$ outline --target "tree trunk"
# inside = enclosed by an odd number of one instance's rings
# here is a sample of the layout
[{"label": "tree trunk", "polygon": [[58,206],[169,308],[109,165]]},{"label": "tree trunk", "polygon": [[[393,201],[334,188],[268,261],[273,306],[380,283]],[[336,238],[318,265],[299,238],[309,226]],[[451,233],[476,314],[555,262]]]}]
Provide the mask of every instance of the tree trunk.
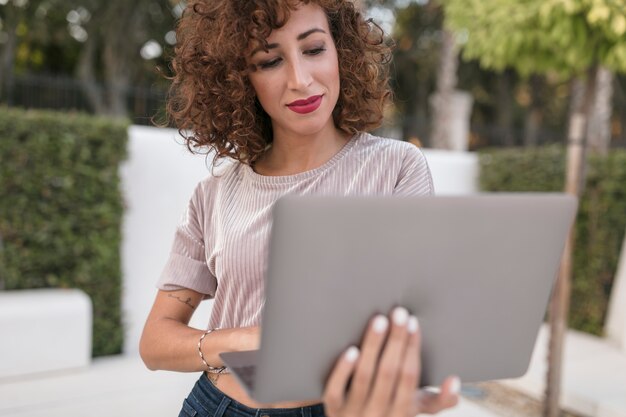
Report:
[{"label": "tree trunk", "polygon": [[430,141],[431,146],[435,148],[445,149],[449,149],[452,142],[450,129],[453,116],[451,112],[452,107],[451,102],[452,98],[457,82],[456,74],[458,65],[458,50],[454,35],[451,31],[444,29],[442,32],[442,43],[439,68],[437,80],[437,90],[432,99],[433,113],[433,123]]},{"label": "tree trunk", "polygon": [[421,79],[418,83],[418,87],[416,91],[416,108],[414,113],[415,123],[415,134],[423,145],[426,145],[428,140],[429,125],[428,106],[428,83]]},{"label": "tree trunk", "polygon": [[497,75],[497,87],[496,100],[497,104],[496,111],[496,133],[498,137],[498,142],[502,143],[505,146],[510,147],[515,145],[515,137],[513,133],[513,111],[511,97],[512,93],[511,79],[512,75],[510,70],[507,70]]},{"label": "tree trunk", "polygon": [[592,107],[589,121],[588,138],[588,147],[591,152],[607,155],[609,149],[611,137],[612,96],[613,94],[613,74],[607,69],[602,67],[598,70],[597,79],[597,93]]},{"label": "tree trunk", "polygon": [[119,49],[111,45],[106,45],[103,58],[105,63],[105,77],[107,89],[107,95],[109,107],[109,115],[123,117],[128,115],[128,109],[126,101],[126,96],[128,92],[130,83],[129,75],[128,64],[124,58],[120,56]]},{"label": "tree trunk", "polygon": [[118,15],[117,19],[112,19],[107,28],[103,30],[103,37],[106,41],[103,51],[102,57],[104,65],[104,77],[106,86],[109,115],[125,117],[128,113],[126,102],[126,95],[129,84],[129,78],[128,49],[133,49],[134,44],[130,38],[129,27],[128,25],[125,31],[124,26],[129,23],[128,13],[132,13],[132,11],[122,10],[125,8],[111,4],[109,11],[110,15]]},{"label": "tree trunk", "polygon": [[418,139],[422,145],[426,145],[426,142],[428,130],[427,126],[428,122],[427,108],[428,104],[427,91],[427,83],[420,79],[414,89],[413,97],[407,101],[406,114],[403,120],[402,127],[402,136],[404,140]]},{"label": "tree trunk", "polygon": [[7,105],[12,105],[13,97],[15,51],[17,40],[16,30],[19,19],[19,13],[15,6],[10,3],[5,6],[6,14],[3,22],[5,26],[4,30],[9,34],[0,55],[0,100],[6,100]]},{"label": "tree trunk", "polygon": [[133,61],[140,59],[138,39],[142,38],[146,18],[144,10],[138,6],[138,2],[130,2],[126,0],[109,0],[104,15],[103,37],[106,41],[103,50],[104,76],[107,89],[107,94],[109,113],[114,116],[128,116],[129,111],[127,103],[127,97],[131,84],[131,73],[133,69]]},{"label": "tree trunk", "polygon": [[[560,413],[560,401],[563,347],[567,326],[571,288],[572,254],[575,243],[575,228],[571,227],[561,261],[561,268],[552,295],[549,308],[550,338],[548,352],[548,368],[546,380],[546,389],[543,413],[543,417],[558,417]],[[572,109],[569,125],[567,153],[566,193],[579,197],[583,190],[585,157],[585,142],[588,118],[595,98],[597,82],[597,75],[598,69],[594,66],[589,70],[583,99],[579,100],[572,94],[572,99],[577,101]]]},{"label": "tree trunk", "polygon": [[102,89],[98,84],[95,73],[96,43],[97,45],[96,33],[92,32],[83,46],[79,58],[76,71],[76,75],[80,81],[82,89],[93,110],[97,114],[106,114],[108,111],[104,99],[104,95]]},{"label": "tree trunk", "polygon": [[617,86],[614,90],[616,107],[615,111],[618,107],[622,110],[617,114],[617,125],[614,125],[612,133],[616,135],[615,139],[626,146],[626,76],[617,74],[615,76]]},{"label": "tree trunk", "polygon": [[[96,113],[117,116],[127,116],[128,112],[126,97],[130,83],[132,59],[136,59],[136,34],[143,22],[136,22],[136,16],[137,2],[129,2],[125,0],[110,0],[104,3],[94,2],[91,12],[92,16],[87,29],[89,37],[82,49],[77,69],[77,75],[81,81],[83,90]],[[96,64],[98,56],[98,51],[103,68],[102,74],[104,87],[100,87],[96,74]]]},{"label": "tree trunk", "polygon": [[529,147],[536,146],[538,143],[538,137],[542,122],[543,116],[544,101],[542,98],[542,91],[545,86],[544,78],[538,75],[532,75],[529,81],[529,84],[531,96],[531,101],[530,108],[527,114],[525,122],[524,141],[524,146]]},{"label": "tree trunk", "polygon": [[586,81],[580,77],[576,77],[571,81],[570,86],[570,100],[568,112],[568,117],[570,128],[572,123],[573,115],[578,112],[579,114],[582,110],[583,102],[585,98],[586,90]]}]

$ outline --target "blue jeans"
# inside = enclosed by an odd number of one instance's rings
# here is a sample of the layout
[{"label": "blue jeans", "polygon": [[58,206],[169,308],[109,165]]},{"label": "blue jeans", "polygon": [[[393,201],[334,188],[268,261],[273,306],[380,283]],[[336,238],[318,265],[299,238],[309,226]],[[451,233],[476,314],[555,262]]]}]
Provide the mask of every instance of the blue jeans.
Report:
[{"label": "blue jeans", "polygon": [[226,395],[211,383],[205,373],[202,373],[189,395],[184,401],[178,417],[295,417],[325,417],[323,404],[316,404],[311,406],[295,408],[281,408],[259,409],[247,407]]}]

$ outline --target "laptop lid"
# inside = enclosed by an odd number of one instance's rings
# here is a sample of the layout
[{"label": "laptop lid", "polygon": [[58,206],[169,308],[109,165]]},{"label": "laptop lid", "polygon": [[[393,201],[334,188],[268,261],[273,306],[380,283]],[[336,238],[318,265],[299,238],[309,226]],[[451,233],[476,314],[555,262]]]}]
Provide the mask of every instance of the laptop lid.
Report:
[{"label": "laptop lid", "polygon": [[340,353],[350,345],[359,343],[368,320],[376,313],[387,313],[396,305],[405,306],[419,318],[422,335],[422,385],[438,385],[450,374],[457,374],[466,382],[519,377],[525,373],[556,276],[567,233],[576,213],[577,199],[563,194],[486,194],[454,197],[285,197],[276,202],[270,243],[261,342],[252,397],[261,402],[320,399],[326,379]]}]

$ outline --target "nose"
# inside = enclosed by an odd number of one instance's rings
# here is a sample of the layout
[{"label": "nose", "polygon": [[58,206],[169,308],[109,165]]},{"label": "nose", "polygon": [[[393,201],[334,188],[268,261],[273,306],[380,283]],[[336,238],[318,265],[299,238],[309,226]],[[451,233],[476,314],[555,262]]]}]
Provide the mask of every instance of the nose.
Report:
[{"label": "nose", "polygon": [[294,90],[300,90],[305,88],[309,86],[312,80],[311,74],[306,64],[297,59],[288,65],[288,76],[287,85],[289,89]]}]

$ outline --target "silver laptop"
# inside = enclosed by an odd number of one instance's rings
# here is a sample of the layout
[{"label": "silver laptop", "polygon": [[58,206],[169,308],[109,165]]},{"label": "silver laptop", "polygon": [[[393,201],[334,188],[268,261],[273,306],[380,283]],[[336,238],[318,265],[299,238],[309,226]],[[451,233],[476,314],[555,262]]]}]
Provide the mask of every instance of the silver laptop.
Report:
[{"label": "silver laptop", "polygon": [[221,357],[254,399],[263,403],[321,398],[325,381],[339,355],[350,345],[359,343],[368,320],[376,313],[387,313],[396,305],[405,306],[419,318],[422,335],[422,385],[438,385],[452,373],[467,382],[520,377],[526,372],[558,269],[567,234],[575,216],[578,201],[573,197],[561,194],[486,194],[460,197],[287,197],[277,201],[273,212],[260,349],[256,351],[222,353]]}]

